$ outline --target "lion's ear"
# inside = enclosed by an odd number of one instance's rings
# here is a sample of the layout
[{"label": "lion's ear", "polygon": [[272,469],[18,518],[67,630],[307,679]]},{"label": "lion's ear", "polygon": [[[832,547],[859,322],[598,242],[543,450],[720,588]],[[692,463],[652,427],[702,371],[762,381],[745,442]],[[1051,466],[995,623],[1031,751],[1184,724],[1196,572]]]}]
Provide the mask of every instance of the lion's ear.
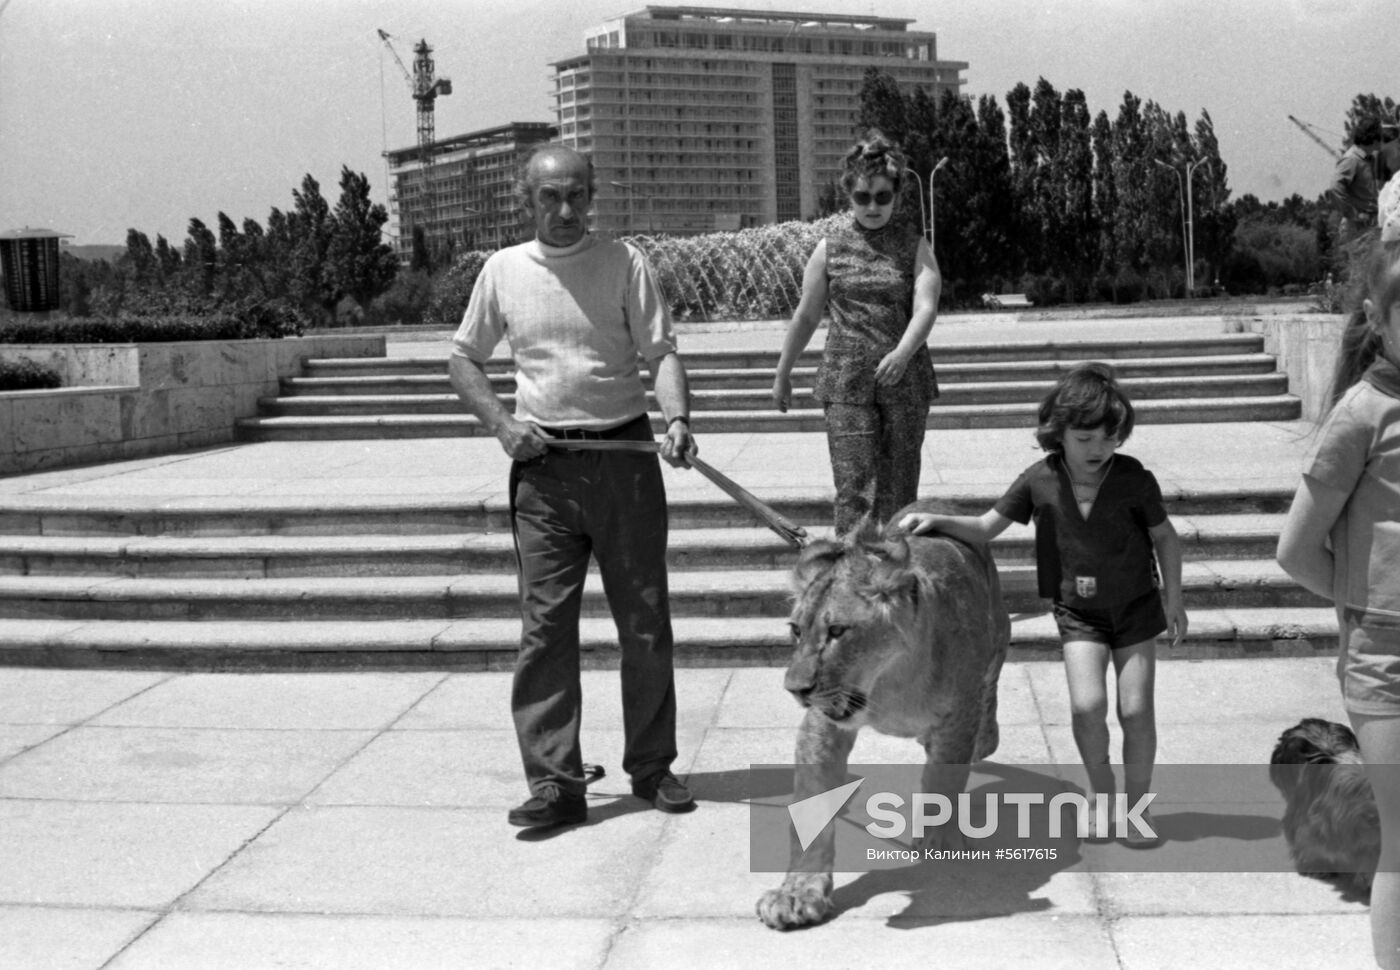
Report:
[{"label": "lion's ear", "polygon": [[896,537],[881,544],[879,560],[872,573],[871,586],[874,593],[891,605],[897,600],[907,600],[911,606],[918,607],[920,588],[918,573],[910,565],[910,550],[908,542],[903,537]]},{"label": "lion's ear", "polygon": [[793,571],[793,584],[799,590],[806,588],[818,577],[832,568],[836,562],[845,553],[845,548],[841,543],[826,539],[819,539],[811,543],[804,548]]}]

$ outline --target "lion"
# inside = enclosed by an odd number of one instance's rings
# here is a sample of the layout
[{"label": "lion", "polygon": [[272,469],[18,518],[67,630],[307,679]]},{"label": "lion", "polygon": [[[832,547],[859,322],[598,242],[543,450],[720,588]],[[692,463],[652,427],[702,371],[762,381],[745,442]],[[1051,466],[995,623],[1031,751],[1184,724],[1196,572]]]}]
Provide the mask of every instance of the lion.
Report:
[{"label": "lion", "polygon": [[[917,738],[926,751],[923,791],[946,794],[954,804],[967,783],[971,764],[992,754],[998,745],[997,683],[1009,641],[1010,619],[1003,603],[998,572],[989,549],[943,535],[903,535],[894,524],[913,511],[943,511],[926,500],[901,509],[882,534],[868,528],[842,542],[820,539],[803,550],[793,574],[795,604],[789,620],[796,649],[784,685],[806,709],[797,737],[794,801],[810,797],[845,783],[849,755],[862,726],[893,736]],[[780,888],[765,892],[756,905],[758,917],[771,928],[786,929],[819,923],[833,913],[834,832],[829,825],[803,853],[795,842],[793,864]],[[955,817],[925,837],[924,848],[960,848],[965,845]]]}]

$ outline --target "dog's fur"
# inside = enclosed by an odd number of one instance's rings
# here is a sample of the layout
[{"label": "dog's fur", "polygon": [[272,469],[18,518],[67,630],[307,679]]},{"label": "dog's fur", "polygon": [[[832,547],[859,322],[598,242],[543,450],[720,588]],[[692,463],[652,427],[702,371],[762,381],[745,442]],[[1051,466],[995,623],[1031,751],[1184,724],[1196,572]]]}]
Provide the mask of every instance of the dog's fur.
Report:
[{"label": "dog's fur", "polygon": [[1378,811],[1355,735],[1344,725],[1317,718],[1306,718],[1282,733],[1271,756],[1270,779],[1285,797],[1284,832],[1295,867],[1303,875],[1332,879],[1361,894],[1369,894],[1381,849]]}]

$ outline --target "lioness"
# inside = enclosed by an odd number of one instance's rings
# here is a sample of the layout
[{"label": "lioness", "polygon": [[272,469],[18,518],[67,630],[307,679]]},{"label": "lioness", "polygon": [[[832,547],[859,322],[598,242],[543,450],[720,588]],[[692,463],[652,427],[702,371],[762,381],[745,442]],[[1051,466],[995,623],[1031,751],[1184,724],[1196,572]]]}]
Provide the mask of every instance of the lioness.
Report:
[{"label": "lioness", "polygon": [[[1010,621],[1002,600],[998,571],[989,550],[944,536],[907,536],[890,526],[883,536],[873,531],[845,541],[818,540],[803,551],[793,573],[796,601],[789,623],[797,646],[784,685],[806,709],[796,743],[795,801],[821,793],[845,782],[849,755],[859,729],[865,725],[885,734],[917,738],[926,751],[922,790],[946,794],[954,803],[966,784],[972,763],[991,754],[997,746],[996,690],[1009,639]],[[829,825],[803,853],[794,842],[794,863],[780,888],[763,893],[757,904],[757,915],[771,928],[786,929],[820,922],[832,913],[834,833]],[[923,847],[962,847],[955,819],[933,830]],[[896,514],[893,524],[912,511],[937,511],[935,502],[917,502]]]}]

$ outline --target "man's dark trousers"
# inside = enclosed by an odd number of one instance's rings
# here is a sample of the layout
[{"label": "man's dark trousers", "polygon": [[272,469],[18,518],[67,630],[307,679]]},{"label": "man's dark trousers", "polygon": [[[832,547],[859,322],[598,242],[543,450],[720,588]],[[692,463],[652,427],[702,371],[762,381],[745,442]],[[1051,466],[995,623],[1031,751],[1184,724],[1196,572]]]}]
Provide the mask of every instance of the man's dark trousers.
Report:
[{"label": "man's dark trousers", "polygon": [[[676,756],[673,648],[665,558],[668,526],[665,492],[657,455],[637,452],[575,451],[553,448],[541,459],[513,463],[510,481],[513,527],[519,564],[522,635],[513,684],[512,709],[526,777],[532,791],[551,781],[567,792],[582,794],[585,788],[579,738],[581,713],[579,616],[590,553],[595,557],[618,632],[625,743],[622,769],[638,780],[669,769]],[[607,435],[624,440],[653,440],[645,415]]]}]

